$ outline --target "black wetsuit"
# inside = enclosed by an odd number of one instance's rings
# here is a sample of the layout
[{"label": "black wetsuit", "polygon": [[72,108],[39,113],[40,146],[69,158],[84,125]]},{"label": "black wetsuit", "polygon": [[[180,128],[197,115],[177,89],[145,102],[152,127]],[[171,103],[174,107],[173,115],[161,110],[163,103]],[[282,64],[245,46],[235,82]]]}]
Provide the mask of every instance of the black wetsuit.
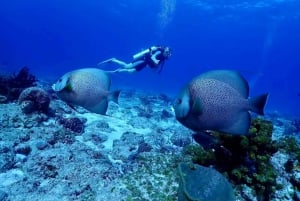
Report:
[{"label": "black wetsuit", "polygon": [[[143,61],[143,62],[134,67],[136,71],[140,71],[146,67],[148,64],[150,68],[155,68],[159,66],[165,59],[164,55],[163,54],[163,48],[158,48],[157,50],[150,52],[144,55],[145,56],[141,58],[134,61],[135,62],[139,61]],[[157,52],[157,51],[161,51],[160,52],[156,57],[157,61],[158,59],[159,61],[157,65],[151,58],[151,56]]]}]

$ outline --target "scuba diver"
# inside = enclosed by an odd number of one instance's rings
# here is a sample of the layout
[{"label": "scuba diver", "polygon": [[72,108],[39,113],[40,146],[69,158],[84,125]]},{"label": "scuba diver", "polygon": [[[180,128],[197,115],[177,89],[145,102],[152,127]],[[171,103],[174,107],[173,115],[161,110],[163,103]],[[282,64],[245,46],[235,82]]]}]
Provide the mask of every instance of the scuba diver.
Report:
[{"label": "scuba diver", "polygon": [[149,48],[138,53],[134,55],[133,56],[133,61],[129,63],[126,63],[122,61],[115,58],[111,58],[106,60],[99,63],[98,62],[98,66],[101,65],[108,63],[114,63],[120,65],[121,67],[109,72],[113,73],[120,72],[126,72],[131,73],[135,72],[140,71],[146,67],[147,66],[148,66],[152,69],[158,69],[158,73],[160,73],[161,72],[166,59],[168,59],[171,55],[171,49],[168,47],[157,46],[153,46]]}]

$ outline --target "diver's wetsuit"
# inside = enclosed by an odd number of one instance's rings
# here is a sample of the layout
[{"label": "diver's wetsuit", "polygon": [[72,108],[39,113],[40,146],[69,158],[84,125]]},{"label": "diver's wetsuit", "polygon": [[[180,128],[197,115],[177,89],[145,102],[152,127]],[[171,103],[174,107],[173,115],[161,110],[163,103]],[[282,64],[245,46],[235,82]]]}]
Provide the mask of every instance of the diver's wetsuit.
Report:
[{"label": "diver's wetsuit", "polygon": [[[151,52],[150,52],[146,54],[142,58],[138,59],[135,61],[134,62],[141,60],[143,61],[143,62],[139,64],[134,67],[136,71],[140,71],[148,65],[151,67],[149,68],[155,68],[159,66],[165,59],[164,55],[163,54],[163,48],[160,48],[155,51]],[[156,56],[157,61],[158,59],[159,61],[157,65],[151,58],[151,56],[157,52],[158,51],[162,52],[160,53]]]}]

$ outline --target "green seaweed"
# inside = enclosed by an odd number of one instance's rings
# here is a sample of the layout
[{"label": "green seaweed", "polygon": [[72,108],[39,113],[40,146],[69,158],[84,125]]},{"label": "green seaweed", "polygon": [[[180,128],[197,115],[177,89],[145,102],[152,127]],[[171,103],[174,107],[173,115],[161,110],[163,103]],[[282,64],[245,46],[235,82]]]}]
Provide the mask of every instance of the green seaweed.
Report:
[{"label": "green seaweed", "polygon": [[[153,153],[149,152],[139,155],[139,161],[138,159],[139,167],[137,170],[130,173],[122,178],[123,183],[130,194],[127,196],[126,200],[139,201],[143,200],[164,201],[173,201],[177,200],[177,194],[176,192],[178,187],[177,174],[177,169],[178,163],[183,159],[175,155],[168,155],[161,153]],[[155,166],[152,164],[160,164],[159,166]]]},{"label": "green seaweed", "polygon": [[292,136],[288,136],[284,138],[279,142],[277,144],[278,148],[281,150],[286,152],[290,154],[290,156],[296,160],[300,161],[300,148],[299,144],[296,139]]}]

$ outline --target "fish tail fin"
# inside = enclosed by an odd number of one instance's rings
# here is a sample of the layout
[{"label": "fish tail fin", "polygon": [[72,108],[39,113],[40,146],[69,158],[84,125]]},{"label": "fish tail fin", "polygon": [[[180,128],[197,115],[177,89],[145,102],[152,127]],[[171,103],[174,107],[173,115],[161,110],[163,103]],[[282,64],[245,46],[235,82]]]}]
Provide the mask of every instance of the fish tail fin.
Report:
[{"label": "fish tail fin", "polygon": [[121,91],[120,90],[116,90],[116,91],[111,92],[108,98],[109,101],[112,101],[118,104],[118,99]]},{"label": "fish tail fin", "polygon": [[265,93],[267,94],[263,94],[259,96],[252,98],[249,99],[251,107],[251,111],[252,111],[258,114],[263,115],[264,115],[264,108],[266,104],[269,94]]}]

